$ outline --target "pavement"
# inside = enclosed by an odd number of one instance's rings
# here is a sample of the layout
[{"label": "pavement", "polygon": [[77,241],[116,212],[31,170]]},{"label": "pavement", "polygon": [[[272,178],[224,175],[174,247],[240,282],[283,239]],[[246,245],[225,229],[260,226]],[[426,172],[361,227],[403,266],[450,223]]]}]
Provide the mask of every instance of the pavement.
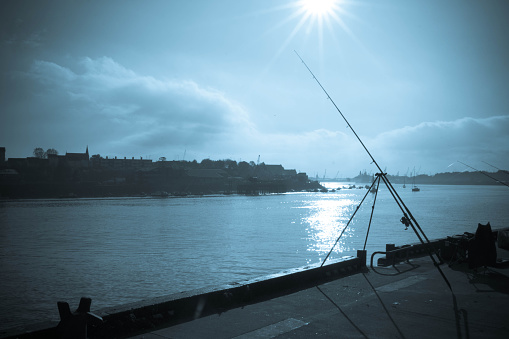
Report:
[{"label": "pavement", "polygon": [[[271,299],[196,319],[191,321],[133,336],[132,339],[193,338],[308,338],[312,337],[335,338],[509,338],[509,268],[487,268],[469,269],[467,262],[439,265],[452,287],[452,292],[429,257],[422,257],[390,267],[367,268],[362,272]],[[498,258],[509,258],[509,251],[498,249]]]}]

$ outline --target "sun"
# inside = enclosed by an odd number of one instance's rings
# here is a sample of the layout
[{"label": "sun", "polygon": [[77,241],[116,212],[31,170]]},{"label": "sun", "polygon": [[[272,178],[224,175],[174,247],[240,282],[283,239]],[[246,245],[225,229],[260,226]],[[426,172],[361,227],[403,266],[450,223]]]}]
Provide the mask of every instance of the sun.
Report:
[{"label": "sun", "polygon": [[299,3],[302,9],[307,15],[321,18],[326,17],[333,13],[334,11],[338,9],[339,5],[339,0],[300,0]]},{"label": "sun", "polygon": [[[281,45],[275,54],[271,62],[272,63],[279,57],[292,41],[300,32],[304,31],[302,42],[307,42],[311,34],[317,33],[316,39],[312,38],[318,45],[318,51],[321,56],[325,43],[325,34],[327,38],[331,38],[337,43],[336,32],[337,25],[351,37],[355,38],[353,34],[343,20],[343,16],[353,17],[353,15],[346,10],[356,0],[290,0],[284,5],[273,8],[273,10],[284,10],[291,9],[292,13],[275,26],[280,27],[296,19],[297,23],[291,31],[286,39]],[[327,28],[328,32],[324,32]]]}]

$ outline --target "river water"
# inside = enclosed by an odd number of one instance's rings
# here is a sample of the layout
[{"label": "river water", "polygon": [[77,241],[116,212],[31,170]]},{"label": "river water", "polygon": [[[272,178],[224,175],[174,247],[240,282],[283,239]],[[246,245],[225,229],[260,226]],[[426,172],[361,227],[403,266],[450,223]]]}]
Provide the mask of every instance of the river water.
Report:
[{"label": "river water", "polygon": [[[92,297],[92,311],[102,308],[202,287],[238,281],[322,261],[366,193],[367,189],[342,189],[335,192],[323,193],[305,192],[258,196],[213,196],[170,198],[131,198],[0,201],[0,267],[2,278],[0,284],[0,330],[47,320],[59,320],[56,301],[68,301],[74,310],[81,296]],[[475,232],[478,223],[491,222],[493,229],[509,227],[509,190],[504,186],[429,186],[422,186],[420,192],[411,192],[410,188],[395,187],[428,237],[434,239],[465,232]],[[385,243],[405,244],[419,242],[414,233],[399,222],[402,214],[386,189],[380,188],[367,243],[368,258],[373,251],[385,249]],[[369,194],[333,252],[331,258],[353,255],[364,246],[374,194]],[[330,188],[346,186],[340,183],[322,183]]]}]

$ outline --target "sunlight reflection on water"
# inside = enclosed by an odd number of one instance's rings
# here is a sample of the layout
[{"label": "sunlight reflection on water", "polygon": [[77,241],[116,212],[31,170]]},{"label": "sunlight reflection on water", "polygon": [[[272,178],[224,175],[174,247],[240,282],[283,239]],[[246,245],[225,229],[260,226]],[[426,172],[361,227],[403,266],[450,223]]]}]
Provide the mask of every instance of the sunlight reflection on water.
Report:
[{"label": "sunlight reflection on water", "polygon": [[302,219],[302,224],[304,225],[307,236],[307,251],[313,254],[307,261],[309,263],[316,261],[316,254],[321,262],[334,246],[334,253],[339,254],[349,250],[348,240],[352,235],[353,230],[352,223],[342,236],[339,242],[335,245],[336,239],[346,226],[353,212],[359,201],[357,196],[350,194],[333,194],[322,197],[318,200],[307,201],[300,208],[307,209],[308,213]]}]

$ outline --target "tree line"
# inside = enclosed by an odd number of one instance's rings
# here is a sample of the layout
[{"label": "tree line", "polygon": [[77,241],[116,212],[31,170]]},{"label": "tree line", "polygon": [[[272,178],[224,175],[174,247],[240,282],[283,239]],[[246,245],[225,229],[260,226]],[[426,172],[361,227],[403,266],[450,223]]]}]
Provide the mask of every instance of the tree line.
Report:
[{"label": "tree line", "polygon": [[45,151],[44,150],[44,149],[40,147],[36,147],[33,151],[33,155],[35,158],[44,159],[48,158],[48,155],[57,155],[59,154],[57,150],[53,148],[50,148]]}]

